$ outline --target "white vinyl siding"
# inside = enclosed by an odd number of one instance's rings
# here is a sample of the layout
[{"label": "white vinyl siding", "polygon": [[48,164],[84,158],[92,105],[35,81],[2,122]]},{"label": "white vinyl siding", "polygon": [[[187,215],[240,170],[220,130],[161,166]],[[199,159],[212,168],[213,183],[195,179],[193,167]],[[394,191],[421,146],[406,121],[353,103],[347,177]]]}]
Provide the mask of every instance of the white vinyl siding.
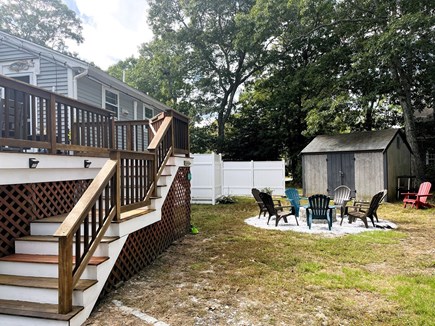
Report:
[{"label": "white vinyl siding", "polygon": [[102,102],[102,88],[101,84],[88,78],[79,78],[77,84],[77,99],[79,100],[95,106],[101,108],[103,107]]},{"label": "white vinyl siding", "polygon": [[43,59],[41,59],[40,66],[40,74],[37,75],[37,86],[45,89],[49,91],[53,91],[59,94],[67,96],[68,94],[68,69],[58,64],[53,63]]}]

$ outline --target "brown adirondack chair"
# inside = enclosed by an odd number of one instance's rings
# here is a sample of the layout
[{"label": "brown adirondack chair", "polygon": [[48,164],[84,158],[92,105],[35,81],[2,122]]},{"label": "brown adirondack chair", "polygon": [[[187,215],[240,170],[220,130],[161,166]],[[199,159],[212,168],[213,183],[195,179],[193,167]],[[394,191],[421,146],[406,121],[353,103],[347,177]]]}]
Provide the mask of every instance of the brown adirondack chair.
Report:
[{"label": "brown adirondack chair", "polygon": [[[355,208],[355,206],[361,207],[360,208],[360,209],[365,211],[369,209],[371,201],[368,201],[354,200],[353,205],[349,207],[351,207]],[[374,209],[373,214],[373,215],[376,220],[376,222],[379,222],[377,211],[380,205],[383,201],[384,199],[387,195],[387,189],[384,189],[383,191],[383,195],[380,200],[379,203],[379,205]],[[346,211],[345,215],[347,215],[349,205],[347,208],[346,206]],[[343,219],[342,217],[340,225],[342,225]]]},{"label": "brown adirondack chair", "polygon": [[[257,189],[252,187],[251,192],[259,207],[259,214],[258,218],[260,218],[262,213],[263,213],[263,216],[266,216],[267,211],[268,213],[267,209],[259,195],[260,191]],[[282,211],[282,209],[278,208],[282,206],[280,200],[274,200],[275,205],[276,204],[279,211]]]},{"label": "brown adirondack chair", "polygon": [[[365,227],[368,228],[368,218],[370,219],[374,228],[375,226],[374,219],[377,219],[376,212],[378,208],[380,203],[384,197],[384,191],[381,191],[373,196],[368,207],[365,207],[361,205],[353,206],[348,207],[348,211],[349,223],[355,222],[356,218],[361,219],[364,223]],[[354,210],[349,209],[354,207]]]},{"label": "brown adirondack chair", "polygon": [[[283,218],[286,223],[288,223],[287,217],[291,215],[294,215],[296,220],[297,225],[299,225],[298,220],[295,214],[295,210],[293,206],[280,206],[276,207],[272,198],[271,195],[270,195],[266,193],[260,192],[259,195],[265,206],[267,210],[269,215],[267,223],[268,225],[272,216],[275,216],[275,226],[278,226],[279,221]],[[287,212],[283,212],[283,208],[288,208],[291,210]]]},{"label": "brown adirondack chair", "polygon": [[431,207],[432,205],[427,202],[427,198],[433,195],[429,194],[431,187],[431,183],[429,182],[425,182],[420,185],[418,193],[403,193],[401,194],[405,196],[403,200],[404,206],[405,209],[409,203],[410,205],[411,203],[411,208],[414,207],[418,209],[418,208],[423,207]]}]

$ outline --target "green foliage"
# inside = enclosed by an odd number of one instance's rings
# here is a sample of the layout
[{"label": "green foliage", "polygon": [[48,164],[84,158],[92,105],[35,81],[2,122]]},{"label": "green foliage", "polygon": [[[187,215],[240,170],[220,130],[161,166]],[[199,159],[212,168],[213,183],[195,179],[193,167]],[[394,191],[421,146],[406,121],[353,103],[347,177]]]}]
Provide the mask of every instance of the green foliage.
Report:
[{"label": "green foliage", "polygon": [[0,2],[0,29],[6,32],[17,36],[38,44],[46,46],[65,53],[69,53],[65,41],[68,39],[74,40],[79,44],[83,42],[81,21],[76,15],[74,11],[70,10],[61,0],[8,0]]},{"label": "green foliage", "polygon": [[[408,1],[338,0],[312,0],[300,1],[254,0],[212,2],[204,0],[151,0],[149,18],[155,34],[154,40],[142,46],[140,59],[128,59],[112,72],[119,77],[126,68],[127,82],[169,105],[189,115],[192,119],[192,149],[199,152],[216,151],[233,160],[264,160],[284,158],[290,164],[290,171],[296,183],[300,181],[300,152],[313,137],[319,134],[331,134],[403,126],[413,152],[418,153],[413,111],[434,106],[433,81],[435,70],[433,51],[435,28],[435,4],[426,0]],[[421,172],[421,160],[414,165]]]},{"label": "green foliage", "polygon": [[266,188],[261,189],[260,191],[264,193],[266,193],[270,195],[272,195],[273,191],[271,188],[266,187]]},{"label": "green foliage", "polygon": [[218,128],[216,146],[220,152],[224,143],[225,131],[225,126],[234,110],[238,91],[245,82],[255,74],[263,70],[271,60],[269,48],[271,38],[276,24],[263,24],[267,21],[257,21],[255,13],[257,12],[256,1],[250,0],[237,1],[227,0],[216,2],[212,2],[204,0],[188,1],[164,0],[150,0],[149,20],[157,39],[173,41],[183,45],[186,50],[186,59],[184,63],[188,68],[188,72],[184,76],[195,89],[195,94],[191,94],[190,100],[193,101],[202,114],[213,114],[217,119]]},{"label": "green foliage", "polygon": [[234,196],[230,195],[220,195],[216,200],[217,203],[220,204],[233,204],[237,202],[237,201]]}]

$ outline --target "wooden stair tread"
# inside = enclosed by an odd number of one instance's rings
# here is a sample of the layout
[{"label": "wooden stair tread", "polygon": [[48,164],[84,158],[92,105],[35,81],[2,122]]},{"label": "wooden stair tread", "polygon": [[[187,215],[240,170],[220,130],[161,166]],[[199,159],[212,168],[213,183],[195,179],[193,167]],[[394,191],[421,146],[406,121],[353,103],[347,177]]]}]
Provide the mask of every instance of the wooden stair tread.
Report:
[{"label": "wooden stair tread", "polygon": [[[54,289],[58,289],[58,278],[42,277],[22,276],[12,275],[0,274],[0,285],[7,285],[37,288]],[[95,280],[80,279],[74,289],[76,290],[83,291],[89,288],[98,282]]]},{"label": "wooden stair tread", "polygon": [[[48,235],[28,235],[30,236],[25,236],[15,239],[15,241],[27,241],[46,242],[58,242],[59,237],[56,237]],[[101,243],[109,243],[117,240],[120,237],[104,237],[101,239]],[[75,238],[74,237],[73,242],[75,242]],[[82,237],[82,242],[84,238],[85,237]]]},{"label": "wooden stair tread", "polygon": [[0,314],[14,315],[21,316],[40,318],[63,321],[68,321],[81,311],[84,308],[80,306],[74,306],[71,312],[67,314],[58,314],[58,304],[46,304],[23,301],[7,300],[0,300]]},{"label": "wooden stair tread", "polygon": [[67,213],[59,215],[48,217],[45,218],[32,221],[32,223],[62,223],[65,219],[68,214]]},{"label": "wooden stair tread", "polygon": [[[35,263],[39,263],[58,264],[58,255],[45,255],[25,254],[14,254],[6,256],[0,258],[0,261],[16,262]],[[89,262],[89,265],[98,265],[104,262],[110,258],[108,257],[100,257],[92,256]],[[72,258],[75,259],[75,257]]]},{"label": "wooden stair tread", "polygon": [[[148,214],[155,211],[155,209],[150,209],[146,208],[148,209],[136,209],[121,213],[121,221],[119,221],[120,222],[122,222],[136,217]],[[112,221],[114,222],[112,223],[117,223],[118,221]]]}]

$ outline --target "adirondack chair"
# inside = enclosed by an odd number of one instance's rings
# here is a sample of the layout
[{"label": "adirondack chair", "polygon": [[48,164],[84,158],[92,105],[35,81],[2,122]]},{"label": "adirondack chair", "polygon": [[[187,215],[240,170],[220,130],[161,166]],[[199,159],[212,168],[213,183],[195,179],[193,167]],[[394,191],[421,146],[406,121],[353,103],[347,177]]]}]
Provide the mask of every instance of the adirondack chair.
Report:
[{"label": "adirondack chair", "polygon": [[351,189],[345,185],[341,185],[334,190],[334,195],[333,199],[334,203],[335,206],[340,208],[340,215],[342,219],[342,221],[345,214],[345,208],[347,204],[351,199]]},{"label": "adirondack chair", "polygon": [[[381,202],[385,195],[385,191],[381,191],[373,196],[368,207],[364,205],[350,206],[348,209],[349,223],[355,222],[356,218],[361,219],[364,223],[365,227],[368,228],[368,218],[370,219],[374,228],[375,226],[374,221],[375,217],[377,220],[376,212]],[[352,207],[355,210],[351,210]]]},{"label": "adirondack chair", "polygon": [[[260,191],[257,189],[252,187],[251,192],[259,207],[259,214],[258,218],[260,218],[262,213],[263,213],[263,216],[266,216],[267,211],[268,212],[266,207],[261,199],[259,195]],[[282,211],[282,209],[280,208],[278,208],[282,206],[280,200],[274,200],[274,202],[277,206],[278,211]]]},{"label": "adirondack chair", "polygon": [[[269,194],[262,192],[260,192],[259,195],[267,210],[269,215],[267,223],[268,225],[272,216],[275,216],[275,226],[278,226],[279,221],[283,218],[286,223],[288,223],[287,217],[291,215],[295,215],[296,223],[299,226],[298,220],[295,214],[293,206],[285,206],[275,207],[274,202],[272,198]],[[288,208],[291,210],[287,212],[283,212],[283,208]]]},{"label": "adirondack chair", "polygon": [[429,207],[433,206],[431,205],[427,202],[427,198],[433,195],[429,194],[431,187],[431,183],[429,182],[425,182],[420,185],[418,193],[403,193],[401,194],[405,196],[403,200],[404,206],[405,209],[407,206],[407,204],[411,204],[411,208],[414,207],[418,209],[418,208],[423,207]]},{"label": "adirondack chair", "polygon": [[329,206],[330,201],[330,197],[322,194],[317,194],[312,196],[308,197],[309,205],[306,210],[307,214],[307,222],[309,229],[311,229],[312,219],[327,219],[329,231],[332,227],[332,212],[333,208]]},{"label": "adirondack chair", "polygon": [[298,217],[299,217],[300,201],[300,197],[298,192],[297,189],[293,188],[289,188],[285,190],[285,192],[286,196],[292,206],[294,207],[295,211],[295,216]]},{"label": "adirondack chair", "polygon": [[[344,215],[348,215],[348,209],[352,207],[355,211],[357,206],[358,210],[366,211],[370,208],[371,201],[368,201],[358,200],[356,198],[351,206],[346,206]],[[379,205],[374,209],[373,214],[373,215],[377,222],[379,222],[379,217],[378,219],[377,211],[380,205],[383,201],[384,199],[387,195],[387,189],[385,189],[381,192],[383,192],[383,196],[381,198],[379,202]],[[342,225],[343,219],[343,217],[342,217],[340,225]]]}]

